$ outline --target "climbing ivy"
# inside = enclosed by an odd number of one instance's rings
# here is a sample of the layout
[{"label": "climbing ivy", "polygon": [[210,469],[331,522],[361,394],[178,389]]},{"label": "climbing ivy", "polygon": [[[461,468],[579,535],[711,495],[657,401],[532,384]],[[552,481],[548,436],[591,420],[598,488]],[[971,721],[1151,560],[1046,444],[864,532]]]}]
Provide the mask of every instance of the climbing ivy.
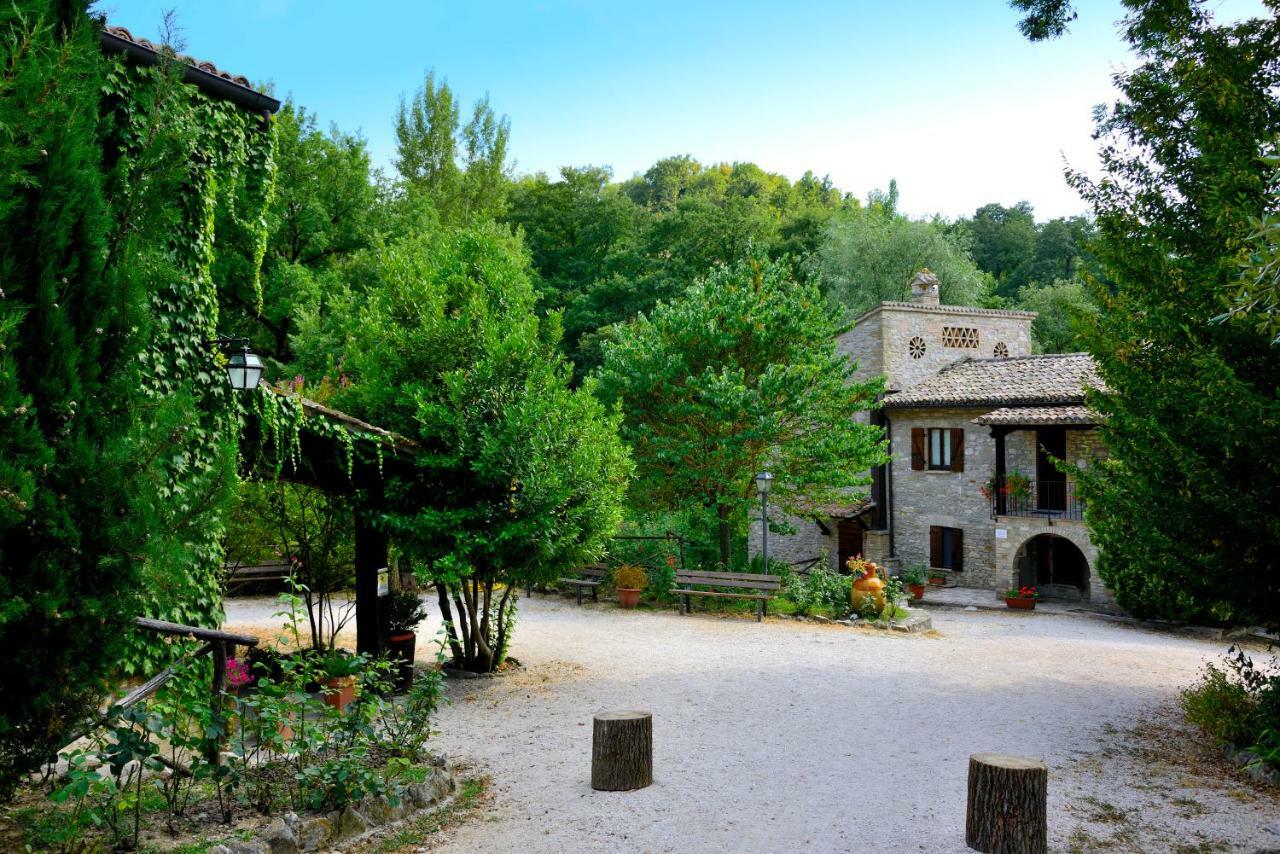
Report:
[{"label": "climbing ivy", "polygon": [[[112,62],[103,86],[104,150],[110,168],[108,188],[115,215],[109,250],[109,271],[124,286],[146,288],[151,295],[146,349],[140,354],[143,394],[154,403],[155,416],[170,433],[163,453],[152,463],[156,519],[144,557],[141,611],[150,616],[187,624],[216,625],[222,621],[219,577],[223,553],[223,515],[236,482],[238,441],[247,405],[227,383],[224,358],[211,343],[218,335],[218,287],[211,274],[219,246],[249,247],[251,267],[259,268],[267,243],[266,211],[273,192],[274,131],[269,119],[208,95],[181,81],[179,64],[142,66],[119,59]],[[149,638],[138,637],[124,667],[126,672],[152,671],[163,653]]]}]

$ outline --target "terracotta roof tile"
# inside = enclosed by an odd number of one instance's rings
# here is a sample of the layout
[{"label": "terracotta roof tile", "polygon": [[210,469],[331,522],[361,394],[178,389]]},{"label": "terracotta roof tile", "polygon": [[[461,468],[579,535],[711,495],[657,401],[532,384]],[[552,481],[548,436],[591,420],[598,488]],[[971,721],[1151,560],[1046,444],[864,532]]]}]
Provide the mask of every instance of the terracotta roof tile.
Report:
[{"label": "terracotta roof tile", "polygon": [[951,406],[1027,406],[1083,403],[1085,387],[1102,387],[1093,358],[1087,352],[994,359],[965,359],[943,369],[939,373],[885,399],[885,408]]},{"label": "terracotta roof tile", "polygon": [[[187,55],[179,54],[174,57],[180,62],[208,73],[255,92],[250,80],[246,77],[241,75],[235,75],[220,69],[212,62],[198,60]],[[164,55],[170,51],[167,47],[144,38],[134,36],[126,27],[108,25],[103,28],[105,32],[159,55]]]},{"label": "terracotta roof tile", "polygon": [[1051,407],[1008,407],[995,410],[973,419],[973,423],[986,426],[1030,426],[1053,425],[1094,425],[1099,423],[1099,417],[1082,405],[1068,405]]}]

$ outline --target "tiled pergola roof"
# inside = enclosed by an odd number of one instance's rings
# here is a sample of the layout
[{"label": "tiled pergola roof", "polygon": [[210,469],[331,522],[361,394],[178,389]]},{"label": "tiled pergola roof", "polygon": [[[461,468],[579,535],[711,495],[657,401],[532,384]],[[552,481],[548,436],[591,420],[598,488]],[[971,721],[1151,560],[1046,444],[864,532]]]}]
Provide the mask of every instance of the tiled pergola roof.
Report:
[{"label": "tiled pergola roof", "polygon": [[973,419],[973,423],[984,426],[1039,426],[1072,425],[1091,426],[1099,423],[1099,417],[1082,405],[1068,405],[1052,407],[1007,407],[995,410]]},{"label": "tiled pergola roof", "polygon": [[991,359],[965,359],[945,368],[935,375],[900,392],[887,396],[884,401],[885,408],[995,406],[1057,406],[1083,403],[1085,388],[1103,386],[1094,362],[1088,353],[1074,353]]}]

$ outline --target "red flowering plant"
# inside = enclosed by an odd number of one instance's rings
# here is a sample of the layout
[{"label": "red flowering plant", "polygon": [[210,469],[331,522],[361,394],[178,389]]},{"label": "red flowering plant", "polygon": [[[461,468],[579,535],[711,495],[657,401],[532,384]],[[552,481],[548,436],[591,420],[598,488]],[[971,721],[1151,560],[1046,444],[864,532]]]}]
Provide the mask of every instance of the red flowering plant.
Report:
[{"label": "red flowering plant", "polygon": [[235,658],[227,658],[226,663],[225,674],[227,685],[233,689],[237,689],[250,684],[254,681],[254,677],[250,671],[249,666]]},{"label": "red flowering plant", "polygon": [[[1018,472],[1012,472],[1005,475],[1004,484],[999,486],[998,491],[1003,496],[1017,500],[1030,499],[1032,482],[1028,476]],[[979,487],[985,499],[991,500],[997,492],[997,480],[993,475]]]},{"label": "red flowering plant", "polygon": [[1023,586],[1019,588],[1011,588],[1005,592],[1005,598],[1018,599],[1034,599],[1038,598],[1038,592],[1034,586]]}]

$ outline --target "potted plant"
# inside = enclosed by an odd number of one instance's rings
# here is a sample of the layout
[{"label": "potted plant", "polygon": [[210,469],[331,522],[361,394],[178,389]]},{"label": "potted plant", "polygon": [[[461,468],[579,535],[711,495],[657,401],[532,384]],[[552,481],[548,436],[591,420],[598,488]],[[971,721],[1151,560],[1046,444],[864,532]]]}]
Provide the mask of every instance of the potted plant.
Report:
[{"label": "potted plant", "polygon": [[618,596],[619,607],[631,609],[637,606],[641,594],[648,584],[648,575],[642,567],[624,563],[613,571],[613,580]]},{"label": "potted plant", "polygon": [[1005,592],[1005,600],[1007,607],[1014,609],[1034,610],[1038,594],[1034,586],[1021,586],[1023,587],[1010,589]]},{"label": "potted plant", "polygon": [[387,630],[386,643],[388,657],[397,663],[395,686],[395,693],[406,693],[413,684],[416,643],[416,627],[427,615],[427,609],[417,594],[401,589],[391,593],[383,600],[382,607]]},{"label": "potted plant", "polygon": [[902,581],[909,591],[910,591],[915,602],[921,601],[924,597],[926,576],[921,567],[911,567],[901,574]]},{"label": "potted plant", "polygon": [[359,660],[339,650],[333,650],[321,662],[320,667],[324,676],[321,682],[323,699],[326,704],[341,711],[355,699],[356,674],[359,670]]},{"label": "potted plant", "polygon": [[928,580],[929,584],[937,586],[944,586],[947,578],[947,574],[945,570],[930,569],[928,572]]},{"label": "potted plant", "polygon": [[861,614],[868,601],[873,602],[876,613],[883,612],[885,605],[885,585],[880,568],[872,562],[864,559],[860,554],[847,560],[846,565],[854,579],[851,589],[851,603],[854,611]]}]

